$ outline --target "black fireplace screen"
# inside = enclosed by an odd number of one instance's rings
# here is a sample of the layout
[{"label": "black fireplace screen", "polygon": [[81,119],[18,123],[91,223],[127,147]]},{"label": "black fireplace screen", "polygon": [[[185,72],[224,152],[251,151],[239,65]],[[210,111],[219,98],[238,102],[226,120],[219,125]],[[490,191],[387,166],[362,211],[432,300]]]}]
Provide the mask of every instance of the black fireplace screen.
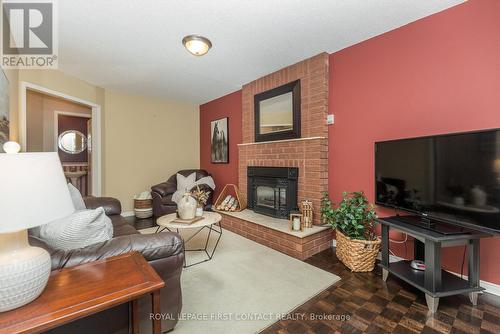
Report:
[{"label": "black fireplace screen", "polygon": [[288,218],[291,210],[296,210],[297,206],[297,186],[298,168],[274,167],[248,167],[248,206],[256,212],[279,218]]},{"label": "black fireplace screen", "polygon": [[286,197],[287,199],[286,192],[287,192],[286,188],[282,188],[278,187],[273,188],[268,186],[256,186],[256,205],[271,208],[277,208],[285,206],[286,208]]}]

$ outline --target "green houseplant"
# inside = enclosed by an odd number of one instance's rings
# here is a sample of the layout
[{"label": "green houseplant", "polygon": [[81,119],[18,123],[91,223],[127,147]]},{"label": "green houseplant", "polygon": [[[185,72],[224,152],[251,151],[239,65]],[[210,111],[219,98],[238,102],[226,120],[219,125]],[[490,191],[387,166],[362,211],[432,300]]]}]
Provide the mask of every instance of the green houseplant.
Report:
[{"label": "green houseplant", "polygon": [[374,205],[370,204],[363,192],[354,192],[350,193],[344,192],[340,203],[336,207],[329,198],[327,193],[324,194],[321,204],[321,214],[322,220],[332,226],[336,231],[337,240],[336,251],[337,257],[348,267],[353,271],[370,271],[374,269],[375,260],[379,250],[381,241],[375,234],[373,230],[376,218],[377,218]]}]

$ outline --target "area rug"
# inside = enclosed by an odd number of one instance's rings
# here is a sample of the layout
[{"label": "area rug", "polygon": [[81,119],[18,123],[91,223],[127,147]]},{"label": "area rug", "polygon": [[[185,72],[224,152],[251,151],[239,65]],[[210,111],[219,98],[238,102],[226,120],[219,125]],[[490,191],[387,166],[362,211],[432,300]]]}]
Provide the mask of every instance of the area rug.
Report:
[{"label": "area rug", "polygon": [[[341,279],[337,276],[259,244],[224,229],[223,234],[213,259],[207,262],[184,269],[182,276],[183,308],[180,320],[173,333],[177,334],[212,333],[256,333],[266,328],[294,309]],[[207,236],[203,231],[188,243],[189,248],[203,247]],[[201,259],[203,254],[195,252],[187,252],[188,264]],[[141,230],[141,233],[154,233],[155,228]],[[186,231],[184,238],[188,237],[192,231]],[[213,247],[213,239],[209,246]]]}]

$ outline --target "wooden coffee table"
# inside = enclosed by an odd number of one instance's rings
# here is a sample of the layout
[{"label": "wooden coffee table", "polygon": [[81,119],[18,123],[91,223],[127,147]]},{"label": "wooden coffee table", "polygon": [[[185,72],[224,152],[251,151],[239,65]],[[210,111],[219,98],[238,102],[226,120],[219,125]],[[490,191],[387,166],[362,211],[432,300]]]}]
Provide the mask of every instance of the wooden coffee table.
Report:
[{"label": "wooden coffee table", "polygon": [[[157,219],[156,223],[158,226],[156,233],[162,232],[166,229],[169,231],[176,231],[178,234],[180,230],[195,229],[195,233],[188,238],[184,240],[185,247],[183,252],[205,252],[207,256],[206,259],[187,265],[186,256],[184,256],[184,268],[190,267],[211,260],[216,250],[222,235],[222,229],[220,224],[222,217],[219,213],[206,211],[203,214],[204,219],[190,224],[177,223],[173,222],[177,217],[176,213],[165,215]],[[192,249],[187,249],[187,243],[200,233],[204,228],[209,230],[204,248]],[[213,250],[209,253],[208,246],[212,233],[218,235]]]},{"label": "wooden coffee table", "polygon": [[[160,290],[165,284],[155,271],[139,253],[133,252],[102,260],[88,263],[70,268],[53,271],[50,276],[46,289],[36,300],[22,307],[0,314],[0,334],[31,333],[40,333],[83,317],[91,315],[123,303],[132,302],[132,323],[133,333],[139,333],[138,305],[137,300],[143,295],[152,294],[152,305],[153,313],[157,314],[161,313],[160,304]],[[157,334],[161,333],[161,320],[153,320],[153,332]]]}]

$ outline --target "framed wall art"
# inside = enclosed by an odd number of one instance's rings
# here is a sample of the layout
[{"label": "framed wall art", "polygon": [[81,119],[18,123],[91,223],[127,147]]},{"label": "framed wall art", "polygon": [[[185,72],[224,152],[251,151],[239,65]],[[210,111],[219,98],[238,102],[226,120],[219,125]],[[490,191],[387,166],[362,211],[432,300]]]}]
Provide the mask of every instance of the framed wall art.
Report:
[{"label": "framed wall art", "polygon": [[228,121],[228,116],[211,122],[211,162],[224,164],[225,163],[229,163],[229,144]]}]

